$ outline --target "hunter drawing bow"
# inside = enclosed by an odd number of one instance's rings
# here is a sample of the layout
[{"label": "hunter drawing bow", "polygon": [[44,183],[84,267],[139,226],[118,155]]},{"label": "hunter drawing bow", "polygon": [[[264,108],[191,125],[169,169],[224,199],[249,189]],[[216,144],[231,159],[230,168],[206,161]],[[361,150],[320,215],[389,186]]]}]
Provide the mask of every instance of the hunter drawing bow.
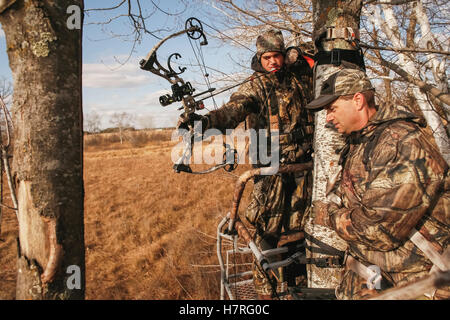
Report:
[{"label": "hunter drawing bow", "polygon": [[[175,71],[172,66],[172,58],[178,59],[182,56],[178,53],[173,53],[168,57],[167,64],[167,68],[163,67],[157,58],[157,51],[163,43],[170,39],[186,34],[190,40],[200,40],[200,46],[204,46],[208,44],[203,28],[202,23],[197,19],[192,17],[186,20],[185,29],[172,34],[162,39],[159,43],[154,46],[145,59],[140,60],[140,65],[141,69],[151,72],[165,79],[171,83],[172,94],[167,94],[159,97],[159,101],[162,106],[167,106],[175,102],[182,102],[183,106],[179,109],[184,111],[181,116],[183,119],[188,120],[191,114],[195,113],[195,111],[204,109],[203,99],[211,98],[218,94],[231,89],[231,87],[221,90],[213,95],[212,93],[216,88],[211,88],[208,81],[207,83],[209,89],[194,95],[195,90],[190,82],[186,81],[180,76],[186,69],[186,67],[178,67],[179,71]],[[224,162],[203,171],[194,171],[190,168],[189,163],[192,152],[194,136],[196,131],[194,127],[189,126],[189,132],[183,136],[183,140],[185,147],[181,156],[174,165],[175,172],[183,172],[195,174],[205,174],[223,168],[231,172],[236,166],[237,151],[233,149],[228,145],[224,143],[226,150],[224,154]],[[210,94],[199,101],[195,99],[206,94]],[[209,75],[202,74],[205,78]]]},{"label": "hunter drawing bow", "polygon": [[[289,251],[279,251],[285,249],[291,251],[289,247],[262,251],[258,248],[251,235],[240,219],[238,213],[239,204],[247,181],[258,175],[267,175],[274,169],[270,167],[249,170],[240,176],[236,184],[231,210],[218,226],[218,241],[217,248],[219,262],[221,269],[221,283],[232,297],[232,293],[226,277],[227,273],[223,271],[223,261],[221,251],[221,238],[232,240],[233,244],[237,247],[237,239],[238,235],[243,240],[254,256],[257,262],[266,274],[281,267],[294,263],[299,263],[303,264],[310,263],[323,267],[336,267],[341,265],[342,253],[328,248],[323,249],[307,245],[304,239],[309,236],[304,232],[293,235],[303,242],[297,246],[302,246],[312,251],[330,255],[332,257],[322,258],[306,258],[306,254],[295,253],[282,261],[270,262],[269,256],[282,253],[286,253]],[[195,94],[195,90],[190,82],[186,81],[180,76],[187,68],[179,66],[176,72],[172,66],[172,59],[182,58],[178,52],[170,54],[167,61],[167,67],[163,67],[157,58],[157,51],[166,41],[181,35],[187,34],[189,41],[199,41],[200,47],[208,44],[201,22],[195,18],[189,18],[186,22],[184,29],[166,37],[154,46],[145,59],[140,61],[141,69],[154,73],[170,82],[172,93],[160,96],[159,102],[164,107],[176,102],[181,102],[182,118],[188,120],[196,111],[204,109],[203,101],[243,84],[279,71],[275,70],[254,75],[239,83],[219,90],[212,88],[207,80],[208,90]],[[191,157],[196,127],[189,124],[189,131],[183,135],[184,149],[180,158],[175,162],[174,167],[175,172],[184,172],[194,174],[204,174],[223,168],[230,171],[236,167],[237,161],[237,152],[224,142],[225,150],[223,162],[203,171],[194,171],[190,168],[189,163]],[[284,165],[278,169],[278,174],[309,170],[312,168],[312,162]],[[208,75],[203,61],[199,62],[205,81]],[[293,53],[302,54],[300,50],[294,50]],[[226,230],[222,230],[226,223],[228,223]]]}]

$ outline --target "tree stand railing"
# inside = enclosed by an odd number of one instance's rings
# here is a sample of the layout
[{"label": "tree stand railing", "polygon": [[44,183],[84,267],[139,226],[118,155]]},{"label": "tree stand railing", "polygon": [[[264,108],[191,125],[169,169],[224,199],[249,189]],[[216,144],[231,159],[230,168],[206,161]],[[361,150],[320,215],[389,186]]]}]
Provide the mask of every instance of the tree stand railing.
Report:
[{"label": "tree stand railing", "polygon": [[[295,241],[284,243],[291,245],[265,250],[261,250],[254,241],[252,236],[244,224],[239,218],[238,213],[239,204],[246,184],[252,177],[270,172],[272,168],[260,168],[247,171],[239,177],[235,188],[232,209],[220,222],[217,229],[217,254],[221,271],[221,280],[220,299],[225,300],[225,293],[230,300],[239,300],[256,299],[257,295],[253,286],[251,266],[251,256],[265,272],[277,275],[277,296],[281,299],[291,298],[296,299],[335,299],[334,288],[319,288],[289,287],[283,277],[282,268],[295,264],[301,265],[312,264],[328,268],[342,266],[343,252],[339,252],[333,248],[322,247],[318,241],[313,242],[320,247],[307,247],[305,239],[311,237],[300,231],[294,238]],[[280,167],[277,171],[273,170],[274,174],[288,173],[308,170],[312,168],[312,163],[304,163],[300,164],[293,164]],[[325,258],[318,258],[314,259],[306,258],[305,249],[330,255]],[[224,239],[232,242],[232,248],[227,250],[224,247]],[[238,239],[243,240],[244,244],[238,243]],[[245,263],[236,263],[238,259]]]}]

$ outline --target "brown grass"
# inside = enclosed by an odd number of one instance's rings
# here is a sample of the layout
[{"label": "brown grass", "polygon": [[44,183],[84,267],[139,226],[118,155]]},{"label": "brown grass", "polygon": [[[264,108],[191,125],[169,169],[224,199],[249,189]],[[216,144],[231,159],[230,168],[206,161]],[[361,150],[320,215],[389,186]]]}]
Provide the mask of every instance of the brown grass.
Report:
[{"label": "brown grass", "polygon": [[85,134],[84,142],[86,151],[92,151],[122,149],[132,147],[137,148],[152,144],[153,145],[163,142],[167,142],[171,140],[172,130],[168,129],[154,129],[150,130],[128,131],[123,131],[123,144],[120,143],[120,136],[118,132],[111,133]]},{"label": "brown grass", "polygon": [[[17,248],[16,240],[18,233],[18,223],[14,211],[6,208],[2,208],[3,213],[1,222],[0,245],[0,300],[10,300],[15,298],[16,276],[16,261],[17,253],[16,246]],[[3,200],[6,205],[12,206],[12,203],[9,191],[6,185],[6,180],[4,176],[4,195]]]},{"label": "brown grass", "polygon": [[[230,208],[236,176],[248,169],[248,165],[242,165],[231,175],[222,170],[203,176],[174,173],[172,169],[170,134],[163,132],[136,147],[129,140],[122,144],[115,142],[90,145],[88,139],[96,139],[92,136],[86,137],[84,182],[85,186],[86,299],[219,299],[219,268],[209,266],[218,264],[215,245],[216,229],[219,222]],[[13,213],[4,213],[1,238],[7,241],[0,243],[0,299],[14,299],[16,273],[15,268],[17,225]],[[245,207],[246,199],[251,188],[247,188],[241,208]]]}]

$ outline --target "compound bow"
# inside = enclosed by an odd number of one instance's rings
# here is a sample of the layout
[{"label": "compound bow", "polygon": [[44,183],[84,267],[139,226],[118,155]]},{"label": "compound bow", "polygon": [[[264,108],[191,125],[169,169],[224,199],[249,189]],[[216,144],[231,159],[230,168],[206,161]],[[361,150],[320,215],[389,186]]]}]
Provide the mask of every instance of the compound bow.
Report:
[{"label": "compound bow", "polygon": [[[140,65],[141,69],[151,72],[167,80],[171,83],[172,94],[167,94],[159,97],[159,101],[162,106],[167,106],[175,102],[182,102],[183,107],[179,110],[185,109],[180,118],[188,120],[195,111],[204,109],[204,100],[218,94],[230,89],[222,90],[214,95],[210,94],[216,89],[211,87],[207,90],[194,95],[195,90],[192,86],[190,82],[185,81],[179,76],[187,69],[184,67],[180,67],[178,72],[173,69],[171,64],[173,58],[178,59],[182,56],[178,53],[174,53],[169,56],[167,62],[167,68],[163,67],[157,58],[157,51],[165,41],[176,37],[185,34],[192,40],[197,40],[201,39],[200,46],[204,46],[208,44],[201,22],[197,19],[192,17],[185,22],[185,29],[177,32],[162,39],[158,44],[154,46],[145,59],[140,60]],[[194,136],[197,131],[195,127],[189,126],[189,132],[183,136],[183,141],[185,145],[182,155],[176,162],[173,167],[176,173],[182,172],[181,171],[194,174],[205,174],[219,169],[224,168],[228,171],[234,170],[237,164],[237,151],[224,143],[226,150],[224,154],[224,162],[203,171],[194,171],[190,168],[189,163],[192,151]],[[196,101],[196,98],[209,93],[209,96],[200,100]]]}]

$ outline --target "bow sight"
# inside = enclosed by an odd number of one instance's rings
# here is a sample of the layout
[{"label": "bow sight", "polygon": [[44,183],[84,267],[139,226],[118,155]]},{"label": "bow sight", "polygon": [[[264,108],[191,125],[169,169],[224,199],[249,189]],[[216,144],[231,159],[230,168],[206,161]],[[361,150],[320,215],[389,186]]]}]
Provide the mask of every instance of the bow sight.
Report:
[{"label": "bow sight", "polygon": [[[186,82],[186,83],[181,85],[177,84],[177,83],[171,86],[172,91],[172,95],[168,94],[159,97],[159,101],[162,106],[167,106],[173,103],[182,101],[184,97],[189,96],[195,98],[205,94],[213,92],[216,88],[211,88],[195,95],[192,95],[195,91],[190,82]],[[200,110],[204,108],[202,100],[197,102],[195,109]]]},{"label": "bow sight", "polygon": [[172,88],[172,95],[168,94],[159,97],[159,101],[162,106],[167,106],[175,102],[177,102],[182,101],[183,97],[187,95],[192,95],[195,90],[192,86],[190,82],[186,82],[185,84],[180,85],[177,83],[173,85],[172,84],[171,90]]}]

